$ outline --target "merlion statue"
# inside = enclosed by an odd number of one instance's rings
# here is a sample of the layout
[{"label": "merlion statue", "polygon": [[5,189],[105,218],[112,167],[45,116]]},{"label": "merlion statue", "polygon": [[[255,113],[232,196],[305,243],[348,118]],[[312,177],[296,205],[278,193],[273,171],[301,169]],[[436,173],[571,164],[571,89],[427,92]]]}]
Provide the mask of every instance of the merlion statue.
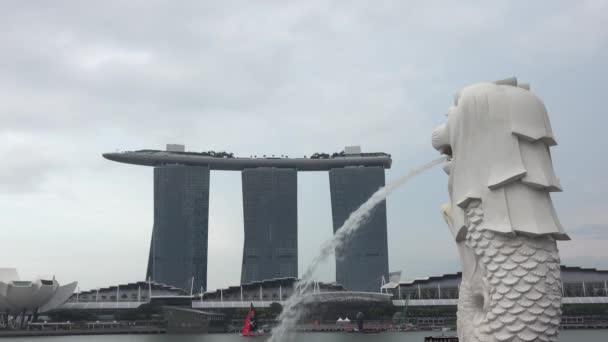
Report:
[{"label": "merlion statue", "polygon": [[518,84],[515,78],[490,83],[479,83],[464,88],[456,96],[453,107],[448,110],[447,122],[435,130],[432,137],[433,147],[448,156],[444,169],[449,176],[448,187],[451,202],[442,206],[442,213],[456,241],[463,266],[463,274],[458,303],[458,335],[461,342],[528,341],[556,341],[561,317],[561,297],[560,262],[556,240],[570,240],[559,222],[549,193],[562,190],[554,172],[549,147],[556,145],[544,104],[525,84]]}]

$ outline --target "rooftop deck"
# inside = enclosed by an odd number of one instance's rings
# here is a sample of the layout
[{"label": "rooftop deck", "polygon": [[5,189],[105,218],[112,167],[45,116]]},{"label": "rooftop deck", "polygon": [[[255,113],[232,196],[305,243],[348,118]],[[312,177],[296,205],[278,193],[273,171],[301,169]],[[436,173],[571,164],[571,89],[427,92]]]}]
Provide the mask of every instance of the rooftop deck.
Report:
[{"label": "rooftop deck", "polygon": [[245,158],[235,157],[229,153],[212,154],[207,152],[183,152],[152,150],[128,151],[126,152],[106,153],[102,156],[109,160],[124,163],[147,166],[178,165],[206,166],[213,170],[226,170],[239,171],[249,168],[267,167],[295,169],[299,171],[325,171],[335,168],[354,166],[375,166],[387,169],[391,167],[392,162],[391,155],[384,153],[363,153],[346,155],[342,154],[335,154],[331,156],[324,154],[316,154],[308,158],[268,157],[255,157]]}]

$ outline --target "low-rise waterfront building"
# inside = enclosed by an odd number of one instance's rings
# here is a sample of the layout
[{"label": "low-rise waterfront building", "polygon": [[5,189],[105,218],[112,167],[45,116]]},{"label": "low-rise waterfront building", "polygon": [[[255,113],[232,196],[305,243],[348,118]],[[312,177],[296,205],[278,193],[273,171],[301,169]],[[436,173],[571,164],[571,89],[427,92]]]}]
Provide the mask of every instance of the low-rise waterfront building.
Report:
[{"label": "low-rise waterfront building", "polygon": [[[448,305],[455,305],[457,299],[459,294],[459,289],[462,273],[445,274],[440,276],[433,276],[407,281],[402,281],[398,284],[393,284],[384,288],[384,291],[393,295],[393,300],[408,300],[409,305],[438,305],[441,303]],[[564,302],[565,304],[602,303],[608,304],[608,270],[600,270],[593,268],[588,268],[561,266],[562,287]]]}]

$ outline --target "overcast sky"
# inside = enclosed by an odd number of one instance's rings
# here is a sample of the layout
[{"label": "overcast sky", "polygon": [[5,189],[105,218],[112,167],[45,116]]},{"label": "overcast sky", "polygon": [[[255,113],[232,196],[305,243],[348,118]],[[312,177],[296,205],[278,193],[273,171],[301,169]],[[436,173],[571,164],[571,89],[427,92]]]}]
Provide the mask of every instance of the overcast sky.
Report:
[{"label": "overcast sky", "polygon": [[[560,217],[574,241],[559,244],[566,265],[608,268],[608,162],[600,155],[606,151],[608,56],[608,1],[494,1],[460,2],[434,1],[143,1],[2,1],[0,9],[0,267],[18,267],[23,277],[54,273],[61,282],[79,280],[81,290],[144,279],[153,218],[152,168],[105,161],[100,154],[117,150],[163,149],[165,143],[183,143],[191,151],[226,150],[241,156],[269,154],[297,156],[340,151],[347,145],[361,145],[365,152],[383,151],[393,155],[393,168],[387,171],[387,180],[398,178],[410,169],[437,157],[429,142],[432,129],[442,121],[457,89],[474,82],[515,76],[531,85],[547,106],[559,145],[552,149],[555,167],[565,192],[552,195]],[[454,242],[438,211],[447,198],[447,178],[438,167],[411,181],[387,199],[390,270],[403,270],[405,279],[459,271],[459,261]],[[240,172],[211,172],[208,288],[239,284],[243,234]],[[299,267],[301,271],[332,232],[328,174],[321,172],[298,174]],[[320,280],[334,281],[333,261],[319,272]]]}]

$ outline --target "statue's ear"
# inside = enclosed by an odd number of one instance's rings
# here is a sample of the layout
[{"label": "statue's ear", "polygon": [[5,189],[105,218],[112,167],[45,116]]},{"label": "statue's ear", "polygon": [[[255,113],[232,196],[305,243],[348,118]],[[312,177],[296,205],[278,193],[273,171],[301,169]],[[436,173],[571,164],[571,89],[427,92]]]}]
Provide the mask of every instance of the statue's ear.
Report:
[{"label": "statue's ear", "polygon": [[518,86],[517,79],[515,76],[508,78],[500,80],[495,81],[494,83],[497,85],[501,85]]},{"label": "statue's ear", "polygon": [[518,87],[526,90],[530,90],[530,84],[528,83],[519,83],[516,77],[512,77],[504,79],[493,82],[497,85],[508,85]]}]

